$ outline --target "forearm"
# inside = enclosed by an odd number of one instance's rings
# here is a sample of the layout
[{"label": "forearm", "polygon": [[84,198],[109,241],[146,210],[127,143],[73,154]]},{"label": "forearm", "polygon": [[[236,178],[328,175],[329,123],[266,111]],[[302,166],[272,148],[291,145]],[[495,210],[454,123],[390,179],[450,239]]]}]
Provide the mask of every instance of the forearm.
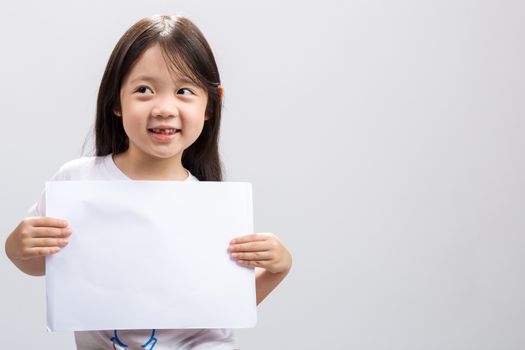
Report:
[{"label": "forearm", "polygon": [[272,273],[264,269],[260,268],[255,268],[256,280],[256,295],[257,305],[261,303],[277,286],[286,276],[288,273],[288,271],[277,273]]}]

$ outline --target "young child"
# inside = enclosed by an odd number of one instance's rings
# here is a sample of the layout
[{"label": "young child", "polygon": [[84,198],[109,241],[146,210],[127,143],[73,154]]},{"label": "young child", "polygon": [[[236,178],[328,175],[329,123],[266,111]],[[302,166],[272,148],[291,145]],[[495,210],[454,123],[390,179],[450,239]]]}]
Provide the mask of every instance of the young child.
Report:
[{"label": "young child", "polygon": [[[222,177],[218,146],[218,141],[223,91],[214,57],[206,40],[198,28],[186,18],[178,16],[152,16],[140,20],[124,34],[113,50],[103,76],[98,94],[95,129],[96,145],[96,157],[86,157],[71,161],[62,166],[51,180],[57,181],[76,180],[160,180],[193,181],[221,181]],[[77,349],[123,349],[127,348],[164,349],[235,349],[236,343],[232,329],[206,329],[148,330],[118,330],[75,332]],[[45,217],[45,193],[30,211],[30,216],[22,221],[6,239],[6,254],[22,272],[36,276],[45,275],[45,256],[59,253],[68,243],[68,238],[73,232],[66,221],[58,218]],[[243,266],[256,268],[257,303],[261,302],[286,276],[291,266],[291,256],[284,244],[272,233],[257,233],[235,238],[228,248],[233,259]]]}]

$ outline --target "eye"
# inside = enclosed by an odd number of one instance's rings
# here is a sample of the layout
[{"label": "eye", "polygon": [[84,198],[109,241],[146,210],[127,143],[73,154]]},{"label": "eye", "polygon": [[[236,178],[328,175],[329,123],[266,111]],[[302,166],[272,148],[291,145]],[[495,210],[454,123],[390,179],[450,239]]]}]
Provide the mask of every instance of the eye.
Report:
[{"label": "eye", "polygon": [[187,88],[182,88],[177,91],[177,94],[188,95],[193,95],[194,93],[191,89]]},{"label": "eye", "polygon": [[152,89],[148,88],[150,87],[145,86],[141,86],[137,88],[135,92],[137,92],[141,94],[151,93],[151,94],[153,93]]}]

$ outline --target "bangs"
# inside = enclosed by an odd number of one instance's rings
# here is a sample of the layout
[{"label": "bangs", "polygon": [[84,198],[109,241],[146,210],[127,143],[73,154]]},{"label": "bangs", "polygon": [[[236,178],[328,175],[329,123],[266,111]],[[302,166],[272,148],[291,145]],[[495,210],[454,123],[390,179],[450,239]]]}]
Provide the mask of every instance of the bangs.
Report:
[{"label": "bangs", "polygon": [[186,18],[177,16],[159,16],[153,22],[153,41],[159,43],[166,63],[172,73],[188,80],[203,89],[209,92],[220,85],[219,76],[214,58],[208,43],[198,28],[190,21]]},{"label": "bangs", "polygon": [[167,65],[171,73],[179,79],[185,79],[190,81],[197,86],[208,92],[209,84],[202,76],[197,73],[198,71],[192,62],[193,57],[188,57],[188,53],[184,51],[183,46],[178,45],[168,40],[162,40],[159,42],[162,54]]}]

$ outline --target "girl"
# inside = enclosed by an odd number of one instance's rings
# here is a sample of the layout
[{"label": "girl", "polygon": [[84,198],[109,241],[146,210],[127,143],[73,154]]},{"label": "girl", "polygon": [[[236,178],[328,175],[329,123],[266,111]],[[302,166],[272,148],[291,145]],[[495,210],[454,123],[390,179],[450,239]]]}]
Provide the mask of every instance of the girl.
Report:
[{"label": "girl", "polygon": [[[218,140],[223,92],[215,59],[207,42],[198,28],[188,19],[178,16],[152,16],[141,20],[128,30],[114,48],[103,76],[98,95],[95,129],[96,157],[86,157],[68,162],[53,176],[52,180],[166,180],[189,181],[222,181],[222,175],[218,149]],[[78,349],[123,349],[127,348],[166,349],[232,349],[236,347],[233,332],[227,329],[143,330],[74,332]],[[45,274],[45,256],[58,253],[67,243],[72,231],[67,222],[57,218],[45,217],[45,199],[44,195],[30,210],[30,216],[22,221],[6,239],[6,253],[13,263],[25,273],[36,276]],[[261,302],[286,276],[291,266],[291,256],[284,244],[272,233],[260,233],[234,238],[228,248],[233,259],[243,266],[256,268],[257,303]]]}]

